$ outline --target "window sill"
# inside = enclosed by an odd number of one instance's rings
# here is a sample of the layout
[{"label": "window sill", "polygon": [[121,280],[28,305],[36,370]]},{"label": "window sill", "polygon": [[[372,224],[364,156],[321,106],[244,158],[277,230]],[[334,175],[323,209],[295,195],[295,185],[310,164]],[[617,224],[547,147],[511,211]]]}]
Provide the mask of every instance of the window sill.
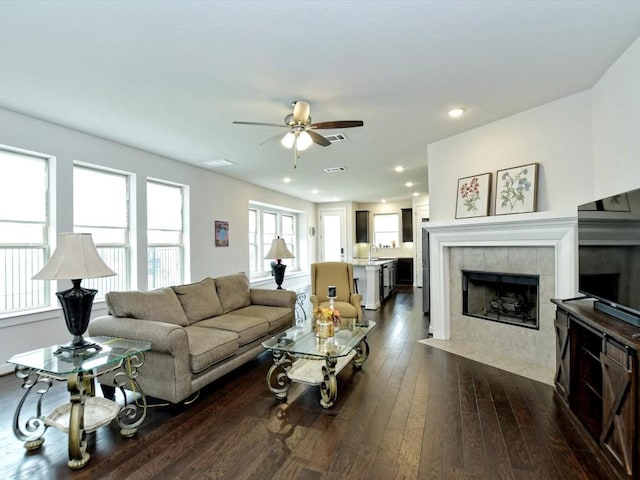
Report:
[{"label": "window sill", "polygon": [[[300,270],[285,274],[283,286],[285,288],[297,287],[309,284],[309,272]],[[269,275],[261,277],[255,277],[250,280],[250,286],[253,288],[274,288],[276,284],[273,276]]]},{"label": "window sill", "polygon": [[[60,319],[63,316],[61,307],[46,307],[42,308],[25,311],[8,313],[0,315],[0,329],[38,322]],[[92,314],[92,318],[102,315],[106,315],[107,308],[104,300],[93,302]]]}]

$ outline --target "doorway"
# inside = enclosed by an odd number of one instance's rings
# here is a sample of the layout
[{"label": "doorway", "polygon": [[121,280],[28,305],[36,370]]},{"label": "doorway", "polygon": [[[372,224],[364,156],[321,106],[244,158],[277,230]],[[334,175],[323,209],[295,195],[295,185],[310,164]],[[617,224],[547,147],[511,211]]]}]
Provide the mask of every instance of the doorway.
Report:
[{"label": "doorway", "polygon": [[330,261],[344,261],[346,249],[346,227],[345,218],[346,214],[344,209],[328,209],[319,211],[320,222],[319,241],[320,241],[319,256],[319,261],[325,262]]}]

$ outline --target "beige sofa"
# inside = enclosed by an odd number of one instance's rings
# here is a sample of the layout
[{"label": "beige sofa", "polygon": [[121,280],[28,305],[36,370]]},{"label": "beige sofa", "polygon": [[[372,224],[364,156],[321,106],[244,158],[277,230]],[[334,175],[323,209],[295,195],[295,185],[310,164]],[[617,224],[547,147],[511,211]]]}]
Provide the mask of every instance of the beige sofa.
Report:
[{"label": "beige sofa", "polygon": [[[174,403],[182,402],[208,384],[264,352],[261,342],[293,326],[296,295],[294,291],[258,289],[251,288],[245,273],[215,278],[206,278],[200,282],[143,292],[110,292],[105,296],[110,315],[97,318],[89,324],[89,336],[103,335],[150,341],[153,347],[145,355],[145,362],[139,372],[138,382],[146,395]],[[111,377],[105,375],[99,379],[103,385],[113,385]]]}]

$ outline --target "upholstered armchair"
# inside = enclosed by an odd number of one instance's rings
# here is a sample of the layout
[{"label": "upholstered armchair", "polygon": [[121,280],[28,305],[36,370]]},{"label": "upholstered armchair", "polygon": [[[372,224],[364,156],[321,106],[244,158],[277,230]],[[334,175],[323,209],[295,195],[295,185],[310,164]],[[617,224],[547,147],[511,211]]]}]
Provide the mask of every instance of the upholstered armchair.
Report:
[{"label": "upholstered armchair", "polygon": [[362,300],[362,295],[354,292],[353,267],[352,263],[338,262],[311,263],[311,293],[310,300],[314,309],[320,306],[329,307],[328,286],[336,286],[336,297],[334,301],[334,308],[339,311],[342,317],[347,318],[356,318],[358,323],[362,322],[363,315],[361,306]]}]

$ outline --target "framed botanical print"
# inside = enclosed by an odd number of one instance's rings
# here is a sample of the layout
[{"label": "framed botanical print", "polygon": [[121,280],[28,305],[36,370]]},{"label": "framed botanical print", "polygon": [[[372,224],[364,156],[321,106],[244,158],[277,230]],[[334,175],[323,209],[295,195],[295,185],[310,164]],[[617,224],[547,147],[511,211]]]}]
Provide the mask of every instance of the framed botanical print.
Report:
[{"label": "framed botanical print", "polygon": [[526,165],[520,166],[497,171],[495,211],[495,215],[536,212],[537,192],[538,162]]},{"label": "framed botanical print", "polygon": [[455,219],[487,216],[488,214],[491,183],[491,172],[458,179],[457,189],[456,212]]}]

